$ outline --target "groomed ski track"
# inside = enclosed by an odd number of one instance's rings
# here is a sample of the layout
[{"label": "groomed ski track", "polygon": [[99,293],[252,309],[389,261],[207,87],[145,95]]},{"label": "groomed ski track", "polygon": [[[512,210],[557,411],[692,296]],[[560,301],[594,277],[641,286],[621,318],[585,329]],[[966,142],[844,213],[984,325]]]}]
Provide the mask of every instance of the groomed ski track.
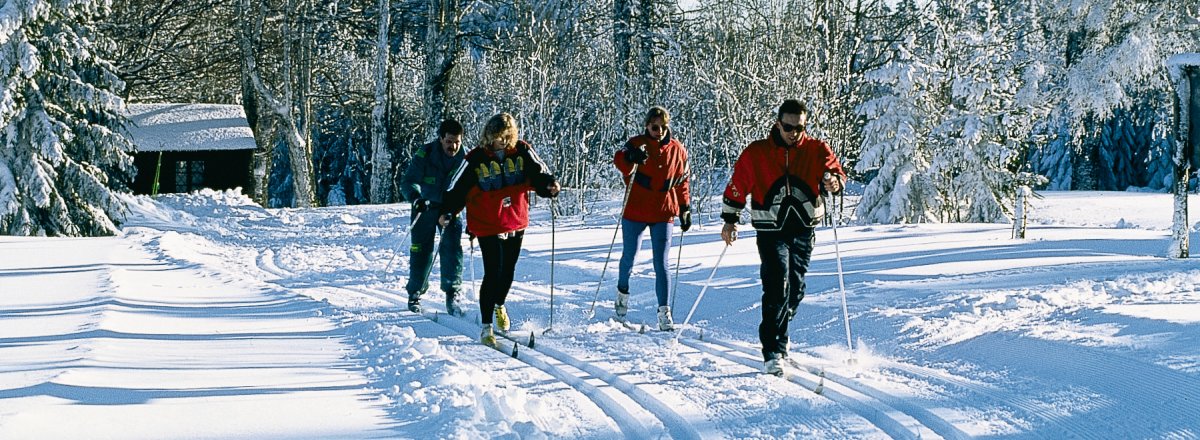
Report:
[{"label": "groomed ski track", "polygon": [[[648,391],[593,362],[588,362],[546,345],[553,342],[553,336],[536,338],[535,347],[519,346],[517,359],[554,377],[583,394],[613,420],[627,438],[645,438],[664,431],[676,439],[710,438],[721,431],[710,420],[701,416],[680,414]],[[949,422],[915,405],[905,403],[905,398],[890,395],[832,371],[826,371],[824,379],[808,371],[796,371],[786,379],[811,392],[821,384],[824,388],[821,395],[845,407],[877,428],[889,437],[901,439],[921,439],[936,438],[959,439],[970,437]],[[761,360],[753,349],[709,338],[703,340],[685,336],[679,339],[682,345],[690,347],[698,354],[721,358],[757,374],[761,369]],[[404,310],[407,306],[407,296],[390,289],[339,285],[340,289],[375,298]],[[438,309],[437,318],[431,320],[468,338],[477,339],[479,324],[445,314],[444,310]],[[259,268],[281,278],[292,278],[295,274],[280,267],[281,263],[270,250],[265,250],[259,257]],[[503,353],[512,353],[512,344],[524,344],[516,340],[498,337],[501,346],[496,349]],[[508,336],[514,338],[526,333],[513,331]],[[524,286],[514,283],[513,290],[523,290]],[[762,380],[777,380],[762,374]]]},{"label": "groomed ski track", "polygon": [[[822,397],[840,405],[892,439],[964,439],[973,437],[943,416],[923,407],[919,399],[891,394],[854,378],[852,370],[803,353],[793,353],[793,358],[808,368],[791,370],[785,380],[760,374],[762,361],[756,348],[707,336],[698,339],[686,331],[679,344],[695,350],[689,355],[703,355],[741,366],[743,371],[758,375],[762,381],[781,381],[795,383],[796,389],[778,388],[785,393],[811,393],[820,385]],[[679,439],[727,437],[710,417],[733,417],[738,409],[720,408],[725,414],[682,414],[660,399],[644,384],[622,378],[626,373],[615,373],[619,366],[602,361],[588,361],[548,345],[555,343],[555,335],[539,336],[535,348],[519,346],[517,360],[546,373],[582,394],[612,420],[626,438],[660,437],[664,434]],[[912,379],[939,385],[989,401],[1010,412],[1011,424],[1032,420],[1051,432],[1081,438],[1106,438],[1105,430],[1079,424],[1075,418],[1046,407],[1044,403],[1013,396],[988,386],[954,378],[937,370],[893,361],[885,367]],[[407,296],[377,283],[367,286],[355,281],[348,280],[327,287],[389,303],[399,310],[407,309]],[[257,269],[290,282],[303,284],[298,274],[286,269],[277,252],[265,248],[257,258]],[[475,322],[449,316],[439,309],[437,324],[477,342],[479,325]],[[797,418],[793,421],[816,432],[837,432],[838,428],[826,421]],[[518,294],[544,296],[543,287],[515,281],[511,291]],[[972,409],[971,398],[946,392],[938,398],[955,403],[958,408]],[[511,354],[514,341],[498,337],[502,344],[497,351]],[[636,334],[635,330],[616,325],[612,332]],[[400,279],[388,279],[386,285],[395,285]],[[354,257],[366,262],[367,258],[360,253]],[[651,332],[669,337],[672,333]],[[715,402],[705,402],[716,408]]]},{"label": "groomed ski track", "polygon": [[[694,426],[708,424],[707,420],[689,420],[675,412],[667,405],[630,383],[616,376],[557,351],[544,347],[528,348],[507,337],[498,337],[497,351],[504,353],[513,353],[513,344],[518,345],[516,359],[557,379],[584,395],[612,419],[625,437],[632,439],[659,438],[664,432],[674,439],[704,439]],[[473,340],[478,339],[479,325],[445,314],[445,310],[438,310],[438,314],[422,314],[429,320]],[[346,286],[340,286],[339,289],[383,301],[403,310],[407,308],[407,297],[392,290]],[[258,259],[258,268],[269,274],[282,278],[293,278],[295,274],[281,267],[272,250],[264,250]]]},{"label": "groomed ski track", "polygon": [[[626,438],[654,438],[664,434],[676,439],[727,438],[711,419],[702,414],[682,414],[657,397],[642,384],[632,382],[596,362],[589,362],[547,345],[554,342],[554,336],[539,336],[534,348],[519,345],[517,360],[546,373],[579,392],[610,417]],[[964,438],[946,422],[933,416],[918,418],[884,403],[879,399],[835,383],[827,377],[823,396],[843,406],[891,438],[913,439],[922,438]],[[690,354],[717,358],[742,367],[742,371],[756,376],[763,381],[781,380],[761,374],[761,362],[756,355],[739,350],[735,356],[728,353],[734,345],[728,344],[721,352],[720,345],[683,336],[681,346],[692,347]],[[385,302],[400,310],[407,309],[407,295],[383,287],[346,284],[328,287]],[[423,315],[431,321],[473,340],[478,340],[478,323],[447,315],[438,307],[436,316],[428,312]],[[258,269],[281,279],[296,282],[297,274],[285,269],[276,252],[266,249],[261,251],[257,260]],[[790,379],[798,386],[789,392],[809,394],[818,382],[817,377],[806,372],[799,372]],[[510,354],[514,343],[522,344],[528,333],[513,331],[508,336],[516,339],[521,334],[521,342],[498,336],[498,352]],[[797,420],[797,424],[809,424],[814,431],[838,431],[824,420]],[[519,283],[514,283],[513,290],[531,294]],[[891,395],[888,400],[895,402],[903,399]],[[637,333],[621,327],[617,332]],[[674,333],[659,333],[666,338]]]}]

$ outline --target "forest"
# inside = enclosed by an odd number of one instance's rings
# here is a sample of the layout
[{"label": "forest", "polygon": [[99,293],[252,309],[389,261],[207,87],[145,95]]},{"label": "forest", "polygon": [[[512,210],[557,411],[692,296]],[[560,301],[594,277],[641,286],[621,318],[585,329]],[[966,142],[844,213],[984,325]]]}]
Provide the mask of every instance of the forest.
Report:
[{"label": "forest", "polygon": [[780,101],[795,97],[809,106],[809,133],[829,142],[861,189],[857,207],[846,215],[864,223],[1009,222],[1019,186],[1053,190],[1168,190],[1175,183],[1171,154],[1175,89],[1163,62],[1176,53],[1200,52],[1200,5],[1193,1],[1125,0],[698,0],[527,1],[523,0],[12,0],[0,8],[0,231],[14,235],[104,235],[116,232],[122,208],[113,193],[126,191],[134,171],[120,110],[127,103],[189,102],[243,105],[258,144],[247,194],[267,208],[401,202],[394,185],[415,147],[434,139],[438,121],[453,117],[468,127],[463,144],[474,145],[483,121],[501,111],[515,115],[523,137],[538,149],[566,188],[557,207],[565,215],[586,214],[595,201],[617,198],[623,183],[611,163],[612,153],[641,129],[641,115],[654,104],[672,112],[672,131],[689,149],[694,205],[702,218],[712,216],[734,160],[748,142],[766,136]]}]

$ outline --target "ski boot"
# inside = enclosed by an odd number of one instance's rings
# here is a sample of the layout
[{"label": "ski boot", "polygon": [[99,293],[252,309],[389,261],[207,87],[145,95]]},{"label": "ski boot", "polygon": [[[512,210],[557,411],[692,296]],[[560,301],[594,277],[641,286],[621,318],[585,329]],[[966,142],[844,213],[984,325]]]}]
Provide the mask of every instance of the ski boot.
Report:
[{"label": "ski boot", "polygon": [[482,329],[480,340],[482,344],[491,347],[496,347],[497,342],[493,330],[491,323],[486,323]]},{"label": "ski boot", "polygon": [[497,305],[494,312],[495,318],[495,322],[498,329],[502,332],[508,332],[510,323],[509,318],[504,305]]},{"label": "ski boot", "polygon": [[658,306],[657,318],[658,316],[658,326],[660,331],[674,331],[674,326],[671,314],[670,306],[664,306]]},{"label": "ski boot", "polygon": [[764,370],[767,374],[771,374],[777,376],[784,376],[783,362],[783,358],[775,357],[765,361]]},{"label": "ski boot", "polygon": [[617,320],[623,322],[626,320],[626,316],[628,311],[629,295],[628,291],[618,289],[617,300],[616,298],[614,309]]},{"label": "ski boot", "polygon": [[410,291],[408,299],[408,310],[413,313],[419,314],[422,313],[422,309],[420,305],[420,293],[411,293]]},{"label": "ski boot", "polygon": [[457,291],[446,291],[446,310],[448,314],[460,317],[464,316],[465,314],[459,304]]}]

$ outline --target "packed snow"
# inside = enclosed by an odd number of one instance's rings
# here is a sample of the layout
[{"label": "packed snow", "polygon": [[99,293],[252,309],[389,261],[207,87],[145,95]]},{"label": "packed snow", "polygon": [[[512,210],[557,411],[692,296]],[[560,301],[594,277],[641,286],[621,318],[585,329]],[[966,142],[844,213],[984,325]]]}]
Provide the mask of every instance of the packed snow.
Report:
[{"label": "packed snow", "polygon": [[[121,235],[107,238],[0,238],[0,438],[120,438],[125,439],[322,438],[1200,438],[1200,259],[1163,259],[1171,231],[1171,196],[1160,193],[1049,192],[1033,199],[1027,240],[1013,240],[1008,224],[845,225],[819,228],[805,299],[792,326],[791,374],[782,378],[762,374],[756,332],[760,318],[757,256],[750,227],[726,250],[716,222],[698,225],[671,252],[672,273],[680,254],[675,320],[681,323],[704,289],[691,322],[677,335],[654,330],[653,274],[647,242],[633,271],[630,327],[612,320],[616,262],[610,263],[599,287],[619,206],[597,203],[587,215],[550,219],[545,201],[537,201],[508,304],[514,337],[496,350],[479,344],[478,307],[468,299],[466,318],[446,317],[437,286],[425,296],[426,315],[406,311],[407,254],[401,253],[409,212],[405,204],[304,209],[262,209],[236,192],[205,192],[134,198]],[[470,298],[483,270],[478,252],[465,242],[464,284]],[[848,348],[836,267],[841,255],[853,346]]]}]

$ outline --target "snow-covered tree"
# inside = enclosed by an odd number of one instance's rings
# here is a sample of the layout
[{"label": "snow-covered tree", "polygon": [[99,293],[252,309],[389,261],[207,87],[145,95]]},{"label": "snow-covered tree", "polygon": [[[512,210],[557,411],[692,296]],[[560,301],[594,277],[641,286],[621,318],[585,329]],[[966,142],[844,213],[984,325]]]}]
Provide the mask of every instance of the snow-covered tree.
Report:
[{"label": "snow-covered tree", "polygon": [[933,93],[929,86],[936,83],[939,74],[935,68],[918,60],[908,48],[915,41],[911,38],[895,46],[899,54],[889,63],[867,73],[866,78],[877,90],[876,97],[860,105],[857,111],[868,121],[863,128],[863,143],[855,170],[860,173],[874,174],[866,188],[855,213],[860,220],[870,223],[911,223],[937,220],[935,201],[939,192],[929,172],[934,153],[928,140],[937,113]]},{"label": "snow-covered tree", "polygon": [[126,188],[133,175],[130,141],[116,129],[123,121],[118,112],[123,103],[117,94],[123,84],[114,74],[114,66],[97,56],[97,45],[106,40],[93,30],[92,20],[108,11],[107,1],[41,1],[9,0],[0,9],[0,233],[16,235],[110,235],[116,232],[122,205],[114,192]]},{"label": "snow-covered tree", "polygon": [[237,102],[240,54],[230,25],[234,22],[234,3],[229,0],[110,0],[113,10],[97,23],[98,30],[114,42],[102,48],[102,55],[116,66],[117,75],[125,82],[124,96],[132,97],[141,102],[199,102],[232,104]]},{"label": "snow-covered tree", "polygon": [[1015,194],[1014,173],[1022,147],[1030,138],[1028,119],[1039,118],[1040,103],[1035,100],[1036,90],[1025,87],[1026,83],[1036,85],[1040,69],[1036,62],[1020,58],[1015,32],[1023,15],[1020,10],[1001,9],[989,1],[971,1],[940,10],[939,19],[954,22],[943,29],[958,29],[942,41],[943,62],[949,93],[940,125],[934,130],[934,142],[939,143],[931,168],[938,190],[943,221],[1004,222],[1009,220]]},{"label": "snow-covered tree", "polygon": [[[1036,171],[1048,175],[1052,187],[1064,189],[1090,189],[1121,180],[1112,171],[1124,169],[1122,163],[1129,160],[1116,148],[1102,149],[1105,124],[1118,115],[1118,109],[1127,109],[1135,120],[1153,119],[1163,124],[1170,115],[1155,97],[1169,88],[1162,62],[1171,54],[1197,49],[1196,37],[1187,24],[1197,12],[1194,2],[1146,0],[1054,0],[1026,4],[1031,12],[1029,23],[1038,23],[1043,34],[1042,47],[1030,48],[1029,56],[1043,60],[1047,69],[1047,80],[1044,84],[1048,99],[1055,107],[1050,119],[1061,124],[1044,126],[1045,134],[1060,139],[1046,143],[1033,152],[1031,159],[1038,167]],[[1133,167],[1163,166],[1163,160],[1129,164]],[[1144,144],[1146,148],[1158,148],[1162,141],[1155,139]],[[1165,175],[1155,171],[1148,175]]]}]

